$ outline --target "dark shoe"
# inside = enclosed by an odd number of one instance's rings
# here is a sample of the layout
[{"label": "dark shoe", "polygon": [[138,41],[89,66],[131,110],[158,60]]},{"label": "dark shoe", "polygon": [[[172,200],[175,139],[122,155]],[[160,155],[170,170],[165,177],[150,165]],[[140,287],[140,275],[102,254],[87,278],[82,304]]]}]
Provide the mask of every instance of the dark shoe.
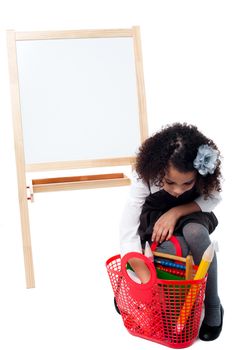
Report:
[{"label": "dark shoe", "polygon": [[203,322],[200,328],[199,334],[199,338],[204,341],[210,341],[214,340],[218,338],[222,330],[224,310],[221,304],[220,308],[221,314],[221,322],[219,326],[211,326],[207,325],[203,320]]},{"label": "dark shoe", "polygon": [[114,305],[116,310],[119,315],[120,313],[120,312],[116,302],[116,298],[114,296]]}]

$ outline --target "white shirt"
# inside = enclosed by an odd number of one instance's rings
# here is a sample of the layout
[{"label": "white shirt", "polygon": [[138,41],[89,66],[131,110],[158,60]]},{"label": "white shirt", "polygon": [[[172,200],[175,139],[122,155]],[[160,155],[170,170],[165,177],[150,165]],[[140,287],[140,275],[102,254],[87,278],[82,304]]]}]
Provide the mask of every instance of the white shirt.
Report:
[{"label": "white shirt", "polygon": [[[158,187],[153,185],[150,187],[140,179],[135,171],[132,174],[132,180],[128,199],[123,211],[121,220],[120,225],[120,252],[122,256],[129,252],[142,252],[140,237],[138,233],[138,230],[140,222],[139,220],[143,205],[147,196],[162,189]],[[206,199],[202,195],[198,197],[195,201],[203,212],[210,212],[214,210],[214,209],[221,200],[220,193],[216,191],[211,194],[211,196]]]}]

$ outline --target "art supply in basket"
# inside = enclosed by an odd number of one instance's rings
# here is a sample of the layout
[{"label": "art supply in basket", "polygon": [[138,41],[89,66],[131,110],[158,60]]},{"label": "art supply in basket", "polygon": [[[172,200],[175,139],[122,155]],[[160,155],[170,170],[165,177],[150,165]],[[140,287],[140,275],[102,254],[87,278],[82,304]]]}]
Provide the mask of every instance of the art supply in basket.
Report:
[{"label": "art supply in basket", "polygon": [[146,241],[144,253],[144,255],[152,261],[154,260],[154,256],[148,241]]},{"label": "art supply in basket", "polygon": [[186,280],[191,280],[193,277],[193,267],[194,263],[192,255],[188,255],[186,258],[186,267],[185,276]]},{"label": "art supply in basket", "polygon": [[185,265],[176,263],[166,260],[155,259],[155,262],[164,266],[170,267],[172,268],[176,268],[181,270],[185,270],[186,269]]},{"label": "art supply in basket", "polygon": [[[199,286],[194,284],[195,285],[192,285],[188,293],[184,304],[182,308],[179,316],[177,321],[176,330],[175,330],[178,334],[182,332],[190,315],[191,311],[199,292]],[[201,262],[195,275],[194,280],[198,280],[203,279],[206,275],[207,273],[214,256],[215,248],[217,249],[217,242],[213,241],[208,247],[203,254]]]},{"label": "art supply in basket", "polygon": [[[160,278],[158,275],[158,272],[161,271],[166,272],[171,275],[177,276],[177,279],[180,279],[185,277],[185,271],[180,270],[173,267],[166,267],[162,265],[158,264],[156,264],[157,277]],[[170,279],[168,278],[167,278],[165,279]]]},{"label": "art supply in basket", "polygon": [[202,259],[198,269],[194,278],[194,280],[198,280],[199,279],[204,278],[208,271],[210,265],[213,259],[215,250],[216,251],[218,251],[218,245],[216,241],[213,241],[208,247],[204,253],[202,257]]},{"label": "art supply in basket", "polygon": [[183,280],[185,279],[184,274],[184,272],[179,271],[179,273],[178,275],[176,270],[175,272],[173,268],[171,272],[169,268],[168,269],[163,267],[164,266],[157,266],[156,269],[157,277],[158,279],[169,280]]}]

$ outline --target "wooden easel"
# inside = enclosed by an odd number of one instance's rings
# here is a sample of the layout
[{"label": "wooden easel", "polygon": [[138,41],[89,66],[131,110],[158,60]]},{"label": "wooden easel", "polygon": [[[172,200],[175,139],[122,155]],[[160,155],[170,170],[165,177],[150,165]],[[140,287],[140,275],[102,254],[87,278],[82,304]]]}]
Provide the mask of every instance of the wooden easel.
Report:
[{"label": "wooden easel", "polygon": [[[148,136],[146,116],[146,107],[141,48],[139,27],[133,27],[129,29],[86,30],[68,31],[30,32],[16,32],[10,29],[7,33],[9,64],[11,96],[12,96],[12,107],[14,134],[15,150],[18,185],[18,193],[20,209],[22,237],[26,280],[27,289],[35,287],[35,282],[31,242],[30,231],[30,224],[28,208],[28,193],[28,186],[26,182],[26,173],[34,171],[45,171],[87,168],[130,165],[133,165],[135,161],[135,156],[114,158],[85,160],[54,162],[33,163],[27,164],[25,160],[25,155],[23,133],[20,93],[19,74],[17,60],[17,42],[22,41],[45,40],[103,38],[126,38],[128,37],[133,39],[137,88],[140,131],[140,138],[142,143]],[[46,179],[38,179],[32,180],[32,192],[46,192],[53,191],[118,186],[127,185],[131,182],[125,175],[119,174],[88,175],[85,177],[80,176],[70,177],[61,177]]]}]

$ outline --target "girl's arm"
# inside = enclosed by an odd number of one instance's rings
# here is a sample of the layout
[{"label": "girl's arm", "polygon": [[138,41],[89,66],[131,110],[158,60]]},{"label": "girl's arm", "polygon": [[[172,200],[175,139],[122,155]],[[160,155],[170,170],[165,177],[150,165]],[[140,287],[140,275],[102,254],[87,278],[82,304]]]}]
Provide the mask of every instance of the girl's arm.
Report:
[{"label": "girl's arm", "polygon": [[[140,237],[138,234],[138,229],[140,222],[140,217],[143,205],[147,196],[151,193],[148,187],[143,181],[138,179],[137,173],[134,171],[132,175],[132,179],[129,196],[127,202],[123,211],[120,226],[120,251],[122,256],[130,252],[137,252],[142,253],[142,249],[141,244]],[[134,271],[141,281],[143,283],[147,283],[150,278],[150,272],[146,264],[142,260],[135,258],[129,260],[129,262]]]},{"label": "girl's arm", "polygon": [[175,226],[178,220],[182,217],[198,211],[211,212],[217,205],[221,200],[221,196],[219,192],[213,192],[211,196],[206,199],[202,196],[199,197],[194,201],[187,204],[178,206],[173,208],[169,210],[160,217],[156,222],[154,226],[152,236],[152,240],[154,240],[161,243],[165,240],[169,240],[174,232]]},{"label": "girl's arm", "polygon": [[140,222],[139,217],[140,219],[141,210],[146,198],[150,193],[148,186],[144,182],[138,178],[137,173],[134,171],[132,175],[132,179],[129,196],[126,204],[123,210],[120,225],[120,251],[122,256],[129,252],[137,252],[141,253],[142,251],[141,243],[140,238],[138,234],[138,229]]},{"label": "girl's arm", "polygon": [[214,191],[211,195],[211,196],[206,199],[205,199],[203,195],[198,197],[199,198],[195,199],[196,204],[200,207],[201,211],[205,212],[209,212],[213,211],[218,204],[219,204],[222,199],[220,193],[216,191]]},{"label": "girl's arm", "polygon": [[169,240],[173,234],[177,221],[183,216],[196,212],[201,211],[201,209],[198,204],[194,201],[187,204],[182,205],[172,208],[163,214],[156,222],[153,228],[152,239],[152,241],[156,240],[155,241],[160,243],[164,241],[165,240]]}]

